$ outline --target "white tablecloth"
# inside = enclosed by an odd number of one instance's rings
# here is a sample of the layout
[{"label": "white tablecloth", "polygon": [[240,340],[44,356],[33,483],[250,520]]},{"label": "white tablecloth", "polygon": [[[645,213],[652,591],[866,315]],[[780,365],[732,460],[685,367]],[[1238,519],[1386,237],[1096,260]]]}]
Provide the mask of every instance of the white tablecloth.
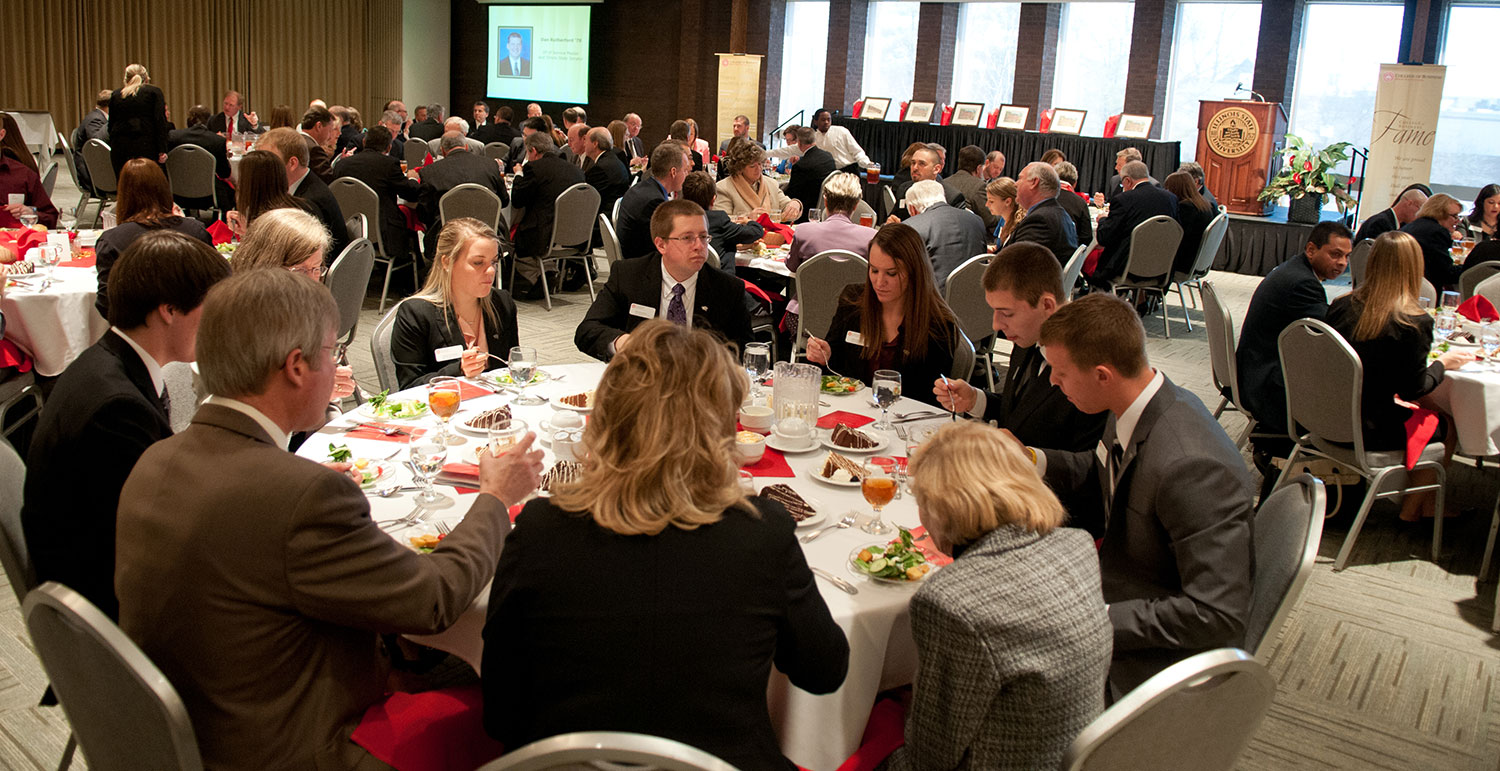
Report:
[{"label": "white tablecloth", "polygon": [[[860,593],[849,596],[821,579],[817,583],[834,618],[848,637],[851,649],[848,677],[836,693],[817,697],[793,686],[778,673],[768,687],[769,708],[785,754],[799,765],[817,771],[836,768],[857,747],[878,691],[912,682],[916,667],[916,654],[906,610],[914,588],[880,585],[853,574],[846,564],[849,553],[857,546],[889,540],[892,536],[871,536],[855,528],[834,530],[804,547],[809,565],[825,568],[857,585]],[[758,487],[782,481],[812,499],[829,524],[850,511],[867,516],[872,512],[857,488],[832,487],[809,478],[812,469],[820,466],[825,450],[786,456],[796,478],[758,478]],[[478,671],[482,652],[482,633],[489,591],[487,586],[457,624],[439,635],[412,639],[460,656]],[[351,421],[345,419],[309,438],[298,453],[314,460],[325,461],[329,442],[347,444],[357,457],[385,457],[401,446],[390,442],[344,438],[339,429]],[[600,377],[604,365],[595,363],[543,367],[566,380],[534,386],[535,394],[548,398],[589,389]],[[382,521],[400,517],[412,510],[414,493],[405,493],[386,499],[371,497],[372,517]],[[888,522],[914,528],[919,524],[914,499],[909,495],[888,505],[883,513]],[[876,416],[867,390],[856,395],[823,397],[831,404],[822,411],[842,410]],[[436,511],[433,520],[460,522],[472,499],[440,486],[439,491],[457,499],[457,505]],[[511,406],[517,416],[534,428],[553,411],[549,406]],[[467,436],[464,445],[450,447],[449,460],[471,460],[482,439]],[[467,414],[496,406],[508,398],[495,396],[465,402],[455,423]],[[904,456],[904,444],[892,434],[886,434],[891,443],[883,452]],[[901,414],[925,406],[904,398],[892,411]],[[423,398],[418,390],[397,395],[407,398]],[[396,477],[404,482],[411,477],[403,472]],[[548,467],[554,460],[546,446]]]},{"label": "white tablecloth", "polygon": [[1500,454],[1500,371],[1481,369],[1478,364],[1470,364],[1460,370],[1446,372],[1444,380],[1432,394],[1434,401],[1452,417],[1458,440],[1458,449],[1469,455],[1484,456]]},{"label": "white tablecloth", "polygon": [[33,356],[36,372],[45,376],[57,376],[85,349],[98,340],[109,327],[95,307],[97,291],[97,274],[94,268],[59,268],[54,269],[53,285],[44,292],[39,290],[43,280],[40,274],[20,280],[29,286],[14,284],[8,286],[0,306],[5,316],[5,338],[13,341]]},{"label": "white tablecloth", "polygon": [[778,275],[788,277],[793,275],[791,271],[786,268],[785,261],[789,253],[789,247],[784,246],[776,249],[768,250],[766,257],[757,257],[755,249],[745,250],[737,250],[735,256],[736,266],[747,266]]},{"label": "white tablecloth", "polygon": [[26,110],[5,110],[16,119],[24,142],[33,153],[37,153],[55,146],[57,141],[57,131],[50,112]]}]

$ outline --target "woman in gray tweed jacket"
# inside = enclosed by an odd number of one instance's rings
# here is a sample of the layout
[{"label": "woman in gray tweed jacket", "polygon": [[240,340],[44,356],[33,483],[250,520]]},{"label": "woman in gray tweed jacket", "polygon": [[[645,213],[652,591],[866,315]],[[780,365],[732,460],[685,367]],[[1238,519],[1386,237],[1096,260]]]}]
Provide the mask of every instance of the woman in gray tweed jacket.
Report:
[{"label": "woman in gray tweed jacket", "polygon": [[1099,567],[1093,541],[1084,531],[1059,527],[1066,515],[1061,505],[1036,474],[1022,447],[997,429],[972,422],[947,425],[912,457],[912,477],[921,519],[936,548],[955,557],[954,563],[932,574],[915,593],[910,605],[911,625],[919,656],[919,669],[905,728],[905,744],[885,760],[884,769],[1056,769],[1067,746],[1102,710],[1113,635],[1101,592]]}]

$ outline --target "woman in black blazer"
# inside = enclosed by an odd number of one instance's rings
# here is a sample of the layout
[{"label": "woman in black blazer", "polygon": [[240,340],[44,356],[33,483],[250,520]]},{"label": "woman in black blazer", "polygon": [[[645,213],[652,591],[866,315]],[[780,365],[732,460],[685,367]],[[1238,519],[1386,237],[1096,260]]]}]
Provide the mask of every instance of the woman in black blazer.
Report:
[{"label": "woman in black blazer", "polygon": [[96,244],[97,295],[95,304],[101,314],[108,320],[109,312],[107,285],[114,263],[139,237],[154,230],[167,229],[175,230],[212,246],[212,240],[202,223],[195,219],[182,216],[175,212],[169,184],[159,165],[145,159],[133,159],[126,164],[118,178],[118,198],[116,209],[119,224],[114,228],[102,232]]},{"label": "woman in black blazer", "polygon": [[795,539],[795,525],[781,504],[766,497],[749,497],[739,484],[734,451],[736,413],[748,385],[732,353],[708,332],[654,319],[640,324],[599,381],[576,481],[547,481],[552,497],[535,499],[518,515],[500,558],[489,602],[482,661],[485,729],[510,750],[555,735],[582,730],[639,732],[688,743],[742,769],[796,769],[782,754],[767,709],[766,688],[773,663],[795,686],[816,694],[831,693],[845,681],[849,648],[843,632],[833,620]]},{"label": "woman in black blazer", "polygon": [[1411,235],[1420,247],[1423,260],[1423,275],[1439,292],[1449,288],[1454,288],[1463,267],[1454,265],[1451,255],[1454,240],[1453,231],[1459,224],[1462,204],[1449,195],[1440,193],[1429,197],[1418,212],[1415,219],[1401,228],[1401,232]]},{"label": "woman in black blazer", "polygon": [[[400,389],[424,383],[439,375],[476,377],[490,367],[490,361],[504,361],[519,342],[515,305],[509,293],[493,287],[499,243],[495,231],[472,217],[449,220],[437,237],[436,257],[422,291],[399,304],[392,330],[391,349]],[[444,349],[462,351],[451,357]]]},{"label": "woman in black blazer", "polygon": [[1177,273],[1187,273],[1191,271],[1197,258],[1207,227],[1218,214],[1217,210],[1209,204],[1198,189],[1195,178],[1188,172],[1179,171],[1167,176],[1162,186],[1178,198],[1176,217],[1183,233],[1173,264],[1173,270]]},{"label": "woman in black blazer", "polygon": [[932,384],[952,369],[959,335],[954,315],[937,292],[924,242],[914,229],[900,222],[883,225],[870,243],[868,276],[864,286],[850,285],[843,290],[826,340],[811,336],[807,345],[807,358],[827,370],[871,384],[875,370],[894,369],[902,374],[903,395],[937,406]]},{"label": "woman in black blazer", "polygon": [[163,91],[149,84],[150,78],[145,68],[138,64],[131,64],[125,70],[123,87],[111,94],[109,106],[109,140],[112,164],[117,177],[126,161],[135,158],[146,158],[161,164],[165,164],[169,132]]}]

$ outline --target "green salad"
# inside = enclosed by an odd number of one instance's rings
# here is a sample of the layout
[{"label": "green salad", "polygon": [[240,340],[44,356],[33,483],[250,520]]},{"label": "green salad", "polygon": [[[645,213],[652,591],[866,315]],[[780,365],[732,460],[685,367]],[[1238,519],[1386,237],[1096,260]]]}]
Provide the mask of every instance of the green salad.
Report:
[{"label": "green salad", "polygon": [[[502,371],[494,375],[494,381],[502,385],[516,385],[515,381],[508,371]],[[530,380],[525,385],[535,384],[543,381],[547,378],[547,374],[538,368],[534,372]]]},{"label": "green salad", "polygon": [[909,530],[901,528],[899,537],[884,547],[876,546],[868,546],[861,550],[852,561],[856,568],[873,577],[897,581],[917,581],[926,577],[931,569],[924,555],[913,547],[913,539]]},{"label": "green salad", "polygon": [[832,375],[824,375],[821,382],[821,392],[829,394],[844,394],[857,392],[864,384],[856,379]]},{"label": "green salad", "polygon": [[370,397],[367,405],[373,416],[403,419],[419,417],[427,413],[429,406],[422,400],[393,400],[389,398],[389,389]]}]

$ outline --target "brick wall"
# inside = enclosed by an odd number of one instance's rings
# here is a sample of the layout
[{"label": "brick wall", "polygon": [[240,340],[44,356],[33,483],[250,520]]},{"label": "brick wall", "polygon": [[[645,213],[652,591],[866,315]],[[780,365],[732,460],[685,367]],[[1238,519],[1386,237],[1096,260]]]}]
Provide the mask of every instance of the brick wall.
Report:
[{"label": "brick wall", "polygon": [[830,0],[828,41],[825,72],[825,85],[823,106],[848,113],[852,108],[853,102],[861,98],[869,0]]},{"label": "brick wall", "polygon": [[1124,113],[1158,116],[1149,134],[1152,139],[1160,138],[1170,76],[1177,4],[1177,0],[1136,0],[1123,108]]},{"label": "brick wall", "polygon": [[1289,107],[1294,92],[1298,47],[1301,38],[1305,0],[1263,0],[1253,82],[1252,88],[1270,102],[1280,102]]},{"label": "brick wall", "polygon": [[[912,92],[914,100],[936,102],[939,110],[944,103],[950,103],[960,6],[956,3],[923,2],[919,11],[914,79]],[[940,115],[935,110],[934,119]]]},{"label": "brick wall", "polygon": [[1027,123],[1027,129],[1035,129],[1040,113],[1051,106],[1056,64],[1056,55],[1062,12],[1061,3],[1021,3],[1018,36],[1015,48],[1017,56],[1013,86],[1012,103],[1031,107]]}]

